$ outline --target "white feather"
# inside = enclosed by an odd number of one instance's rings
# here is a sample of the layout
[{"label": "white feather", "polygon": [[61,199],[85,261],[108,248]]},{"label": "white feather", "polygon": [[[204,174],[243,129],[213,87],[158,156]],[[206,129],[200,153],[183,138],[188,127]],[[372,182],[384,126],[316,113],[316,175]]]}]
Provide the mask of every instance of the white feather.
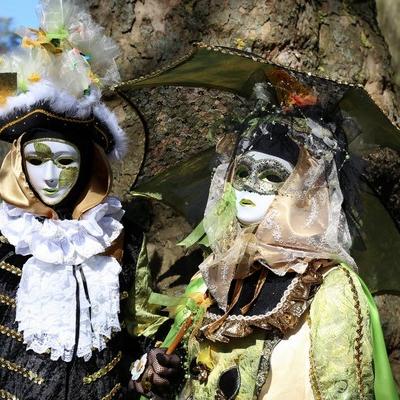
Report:
[{"label": "white feather", "polygon": [[46,102],[52,112],[62,114],[68,117],[83,119],[93,114],[98,117],[100,121],[104,123],[113,135],[115,143],[115,148],[109,158],[121,159],[126,151],[126,141],[124,132],[119,126],[115,115],[100,101],[101,95],[100,86],[115,83],[120,79],[115,60],[119,52],[118,48],[112,39],[104,35],[104,29],[95,23],[88,11],[77,6],[75,0],[41,0],[38,12],[42,29],[49,34],[64,32],[67,36],[67,40],[61,40],[62,54],[54,54],[41,46],[20,49],[3,57],[0,64],[0,72],[16,72],[18,77],[18,95],[8,98],[6,104],[0,108],[0,119],[6,119],[15,113],[22,114],[40,102]]}]

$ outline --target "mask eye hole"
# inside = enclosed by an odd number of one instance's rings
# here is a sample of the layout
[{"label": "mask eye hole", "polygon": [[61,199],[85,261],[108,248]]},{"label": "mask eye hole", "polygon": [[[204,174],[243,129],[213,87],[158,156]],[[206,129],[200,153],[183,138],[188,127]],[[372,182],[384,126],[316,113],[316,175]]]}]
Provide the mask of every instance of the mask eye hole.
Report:
[{"label": "mask eye hole", "polygon": [[268,181],[274,183],[282,183],[285,179],[285,178],[273,171],[270,171],[266,170],[268,171],[264,171],[259,175],[259,179],[264,181]]},{"label": "mask eye hole", "polygon": [[29,164],[36,166],[38,166],[42,164],[43,162],[44,161],[39,158],[33,157],[27,157],[26,160]]},{"label": "mask eye hole", "polygon": [[68,157],[62,157],[64,158],[60,158],[56,161],[60,164],[64,166],[72,165],[70,164],[74,163],[74,160],[72,158]]},{"label": "mask eye hole", "polygon": [[243,179],[248,177],[250,173],[248,168],[244,165],[239,165],[236,170],[235,175],[238,178]]}]

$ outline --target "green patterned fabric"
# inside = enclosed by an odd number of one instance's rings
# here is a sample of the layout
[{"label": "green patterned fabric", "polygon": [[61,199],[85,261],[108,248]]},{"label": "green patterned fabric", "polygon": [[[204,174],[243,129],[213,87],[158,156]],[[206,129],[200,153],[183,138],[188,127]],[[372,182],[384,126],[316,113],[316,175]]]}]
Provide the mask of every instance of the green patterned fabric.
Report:
[{"label": "green patterned fabric", "polygon": [[333,270],[326,276],[311,305],[310,311],[311,331],[311,380],[315,397],[330,400],[374,399],[373,351],[368,304],[356,274],[349,270],[341,267]]},{"label": "green patterned fabric", "polygon": [[207,341],[202,343],[201,347],[207,346],[211,346],[212,356],[214,363],[214,367],[210,373],[206,384],[202,384],[197,380],[191,380],[186,388],[196,400],[214,400],[218,389],[218,382],[222,373],[233,367],[237,366],[240,374],[240,389],[238,394],[234,400],[251,400],[255,398],[254,394],[256,390],[257,377],[261,358],[263,354],[264,344],[263,335],[254,335],[245,338],[234,340],[230,343],[226,344],[221,343],[213,344]]},{"label": "green patterned fabric", "polygon": [[374,373],[375,377],[374,384],[375,400],[398,400],[399,398],[398,390],[395,383],[387,353],[384,338],[377,307],[373,298],[368,288],[361,278],[357,276],[363,290],[366,299],[368,303],[371,323],[371,329],[373,344],[373,351]]}]

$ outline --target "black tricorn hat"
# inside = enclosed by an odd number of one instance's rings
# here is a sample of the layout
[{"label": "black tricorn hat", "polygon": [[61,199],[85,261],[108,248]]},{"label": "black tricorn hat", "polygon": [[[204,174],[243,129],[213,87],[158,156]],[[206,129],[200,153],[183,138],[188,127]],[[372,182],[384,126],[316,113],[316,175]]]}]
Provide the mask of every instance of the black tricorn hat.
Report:
[{"label": "black tricorn hat", "polygon": [[34,129],[44,129],[56,131],[68,135],[85,135],[100,146],[111,159],[121,159],[125,149],[125,136],[114,115],[100,100],[100,91],[96,89],[79,99],[66,92],[59,89],[49,81],[40,82],[31,86],[27,92],[16,94],[16,74],[8,73],[0,73],[0,140],[12,142],[18,138],[25,132]]}]

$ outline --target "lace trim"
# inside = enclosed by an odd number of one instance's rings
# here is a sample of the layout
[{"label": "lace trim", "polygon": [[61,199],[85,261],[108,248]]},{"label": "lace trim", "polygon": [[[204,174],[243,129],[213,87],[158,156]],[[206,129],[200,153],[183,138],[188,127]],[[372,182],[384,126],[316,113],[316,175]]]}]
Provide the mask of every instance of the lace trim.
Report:
[{"label": "lace trim", "polygon": [[11,338],[15,339],[20,342],[23,342],[23,339],[22,334],[15,330],[3,325],[0,325],[0,334],[4,335]]},{"label": "lace trim", "polygon": [[17,307],[16,306],[16,302],[15,299],[3,294],[0,294],[0,303],[4,304],[13,308]]},{"label": "lace trim", "polygon": [[9,400],[19,400],[19,398],[7,391],[3,389],[0,389],[0,399]]},{"label": "lace trim", "polygon": [[[239,321],[256,322],[279,312],[283,307],[286,303],[289,296],[293,291],[298,283],[299,279],[298,277],[295,277],[286,289],[283,295],[280,300],[274,308],[270,311],[264,314],[252,316],[240,315],[234,315],[228,316],[227,320],[232,321]],[[214,313],[208,312],[207,311],[206,318],[212,321],[216,321],[222,316]]]},{"label": "lace trim", "polygon": [[282,339],[275,334],[272,338],[265,339],[264,344],[264,348],[261,356],[258,370],[256,378],[256,386],[255,391],[257,399],[267,379],[270,370],[271,362],[271,357],[272,353],[276,346]]},{"label": "lace trim", "polygon": [[0,226],[2,233],[15,248],[15,254],[30,255],[43,262],[62,265],[78,265],[93,256],[104,252],[120,234],[124,227],[120,222],[124,212],[119,199],[109,196],[105,201],[83,214],[80,220],[54,220],[50,219],[38,220],[33,214],[4,202],[0,203]]},{"label": "lace trim", "polygon": [[209,340],[223,342],[229,342],[229,338],[234,338],[247,336],[252,333],[254,327],[266,330],[272,330],[276,329],[284,335],[294,329],[298,324],[299,320],[308,307],[311,301],[312,288],[316,285],[322,283],[322,275],[319,269],[321,264],[317,261],[310,264],[305,273],[294,278],[285,291],[277,305],[270,311],[264,314],[252,316],[236,315],[229,315],[218,330],[212,333],[207,332],[207,326],[219,319],[221,315],[207,312],[204,318],[202,330]]},{"label": "lace trim", "polygon": [[108,394],[101,399],[102,400],[110,400],[117,394],[120,389],[121,391],[122,385],[119,383],[118,382]]},{"label": "lace trim", "polygon": [[[75,349],[76,291],[78,287],[80,312],[79,327],[79,343],[75,354],[86,361],[90,359],[93,347],[101,351],[106,347],[105,338],[110,338],[113,331],[120,331],[120,326],[118,316],[120,309],[119,275],[121,267],[114,258],[105,256],[95,256],[80,265],[79,270],[67,266],[55,268],[51,265],[42,263],[32,258],[25,263],[17,297],[16,315],[15,319],[18,323],[18,331],[23,332],[26,348],[40,354],[51,348],[51,360],[61,359],[67,362],[71,361]],[[89,297],[87,299],[83,282],[84,277],[87,285]],[[43,320],[43,314],[48,317]],[[46,282],[45,287],[41,282]]]},{"label": "lace trim", "polygon": [[37,384],[40,385],[44,382],[44,379],[34,372],[25,368],[18,364],[9,361],[5,359],[0,357],[0,368],[6,369],[13,372],[17,373]]},{"label": "lace trim", "polygon": [[122,352],[119,352],[117,356],[111,360],[112,361],[96,372],[90,375],[85,376],[83,379],[83,383],[86,384],[90,384],[101,378],[110,372],[120,361],[122,357]]},{"label": "lace trim", "polygon": [[22,275],[22,271],[21,268],[17,267],[4,261],[0,263],[0,269],[6,270],[6,271],[11,273],[20,277]]}]

